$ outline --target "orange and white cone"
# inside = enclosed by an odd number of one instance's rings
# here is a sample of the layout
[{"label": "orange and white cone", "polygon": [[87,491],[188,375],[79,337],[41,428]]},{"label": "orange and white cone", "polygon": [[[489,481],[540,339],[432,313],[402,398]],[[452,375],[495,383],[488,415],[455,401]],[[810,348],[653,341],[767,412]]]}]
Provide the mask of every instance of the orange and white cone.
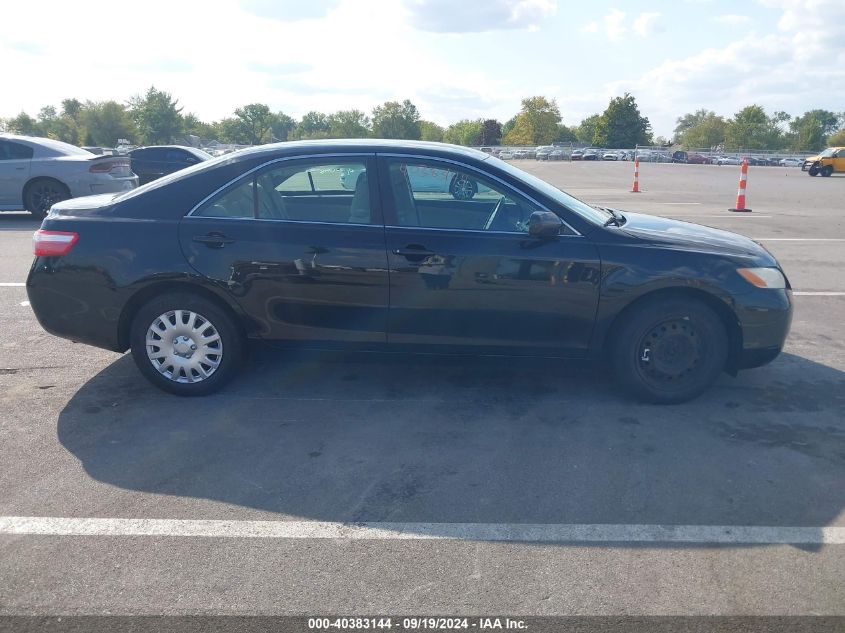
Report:
[{"label": "orange and white cone", "polygon": [[753,210],[746,207],[746,189],[747,181],[748,163],[747,159],[743,159],[741,166],[741,172],[735,208],[728,209],[729,211],[738,212],[750,212]]},{"label": "orange and white cone", "polygon": [[634,193],[640,193],[639,186],[639,158],[636,158],[634,162],[634,177],[633,184],[631,192]]}]

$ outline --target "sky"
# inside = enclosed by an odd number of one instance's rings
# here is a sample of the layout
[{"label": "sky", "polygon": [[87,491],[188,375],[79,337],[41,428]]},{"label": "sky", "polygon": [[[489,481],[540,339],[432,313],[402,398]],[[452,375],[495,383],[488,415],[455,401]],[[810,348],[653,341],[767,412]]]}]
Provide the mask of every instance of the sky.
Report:
[{"label": "sky", "polygon": [[815,107],[845,112],[845,0],[621,0],[606,2],[535,0],[146,0],[142,3],[104,3],[91,0],[3,2],[0,24],[0,118],[26,111],[34,115],[44,105],[60,106],[62,98],[124,101],[153,85],[172,94],[185,109],[208,121],[232,115],[234,108],[258,101],[297,118],[311,110],[327,112],[356,108],[368,113],[382,101],[411,99],[424,118],[445,125],[463,118],[496,118],[503,122],[518,112],[522,98],[540,94],[557,100],[565,124],[572,125],[605,108],[611,97],[631,92],[657,135],[670,136],[678,116],[704,107],[726,116],[751,103],[797,115]]}]

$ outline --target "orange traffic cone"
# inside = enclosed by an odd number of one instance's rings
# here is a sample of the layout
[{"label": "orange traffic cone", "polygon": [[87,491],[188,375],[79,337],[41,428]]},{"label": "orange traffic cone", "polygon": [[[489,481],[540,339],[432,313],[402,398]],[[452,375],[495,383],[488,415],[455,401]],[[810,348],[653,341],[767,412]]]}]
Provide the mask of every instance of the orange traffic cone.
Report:
[{"label": "orange traffic cone", "polygon": [[638,180],[639,174],[639,158],[636,158],[634,162],[634,177],[633,184],[631,192],[634,193],[640,193]]},{"label": "orange traffic cone", "polygon": [[738,212],[750,212],[753,210],[746,207],[746,189],[747,181],[748,163],[747,159],[743,159],[741,166],[741,172],[735,208],[728,209],[729,211]]}]

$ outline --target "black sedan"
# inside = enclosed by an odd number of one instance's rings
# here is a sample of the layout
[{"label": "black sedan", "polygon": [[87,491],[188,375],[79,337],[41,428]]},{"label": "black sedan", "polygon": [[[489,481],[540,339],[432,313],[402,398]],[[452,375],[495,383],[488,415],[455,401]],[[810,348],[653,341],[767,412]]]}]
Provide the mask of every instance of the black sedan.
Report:
[{"label": "black sedan", "polygon": [[[457,354],[494,354],[609,360],[622,384],[639,397],[654,402],[681,402],[699,395],[721,374],[769,363],[781,351],[791,323],[791,287],[774,257],[752,240],[728,232],[657,217],[589,206],[528,173],[480,151],[435,143],[374,141],[299,142],[267,145],[210,160],[124,194],[73,199],[56,204],[34,237],[35,258],[26,284],[30,302],[43,328],[60,337],[121,352],[130,348],[140,371],[156,386],[182,396],[215,392],[238,371],[249,339],[265,339],[296,346]],[[414,191],[408,168],[451,171],[480,185],[473,199],[457,200],[447,192]],[[358,173],[353,192],[341,187],[341,174]]]},{"label": "black sedan", "polygon": [[131,169],[139,178],[140,184],[145,184],[163,176],[207,160],[212,159],[211,155],[204,151],[196,148],[176,145],[165,145],[136,148],[128,153],[131,161]]}]

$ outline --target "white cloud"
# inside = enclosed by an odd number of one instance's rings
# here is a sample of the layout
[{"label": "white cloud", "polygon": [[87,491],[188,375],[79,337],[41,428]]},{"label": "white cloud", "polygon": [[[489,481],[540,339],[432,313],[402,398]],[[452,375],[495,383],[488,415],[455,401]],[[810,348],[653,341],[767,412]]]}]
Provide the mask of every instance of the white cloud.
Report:
[{"label": "white cloud", "polygon": [[723,14],[715,17],[714,20],[719,23],[729,26],[742,26],[750,23],[751,20],[750,16],[738,14]]},{"label": "white cloud", "polygon": [[412,26],[421,30],[446,33],[459,33],[519,29],[537,29],[543,21],[557,11],[557,0],[489,0],[479,3],[450,0],[402,0],[401,2],[409,13]]},{"label": "white cloud", "polygon": [[641,37],[648,37],[652,35],[656,28],[656,23],[661,16],[661,12],[643,12],[633,21],[633,29],[636,34]]},{"label": "white cloud", "polygon": [[651,69],[636,80],[611,82],[607,85],[614,94],[629,91],[637,96],[641,109],[651,117],[656,131],[665,134],[674,127],[674,119],[685,111],[706,107],[724,115],[731,115],[742,107],[755,103],[765,105],[769,111],[782,110],[796,112],[813,107],[840,110],[845,94],[845,6],[841,0],[810,0],[797,9],[792,2],[778,0],[761,0],[766,6],[783,9],[778,32],[763,35],[752,32],[722,48],[707,48],[687,57],[668,60]]},{"label": "white cloud", "polygon": [[619,41],[627,33],[627,27],[625,23],[626,13],[617,9],[613,9],[603,18],[606,37],[612,41]]},{"label": "white cloud", "polygon": [[588,22],[581,28],[582,32],[591,34],[602,33],[608,40],[616,42],[621,41],[632,34],[642,38],[650,37],[656,30],[657,22],[661,16],[661,12],[644,12],[634,17],[629,17],[626,12],[614,8],[601,18],[601,23],[594,21]]}]

